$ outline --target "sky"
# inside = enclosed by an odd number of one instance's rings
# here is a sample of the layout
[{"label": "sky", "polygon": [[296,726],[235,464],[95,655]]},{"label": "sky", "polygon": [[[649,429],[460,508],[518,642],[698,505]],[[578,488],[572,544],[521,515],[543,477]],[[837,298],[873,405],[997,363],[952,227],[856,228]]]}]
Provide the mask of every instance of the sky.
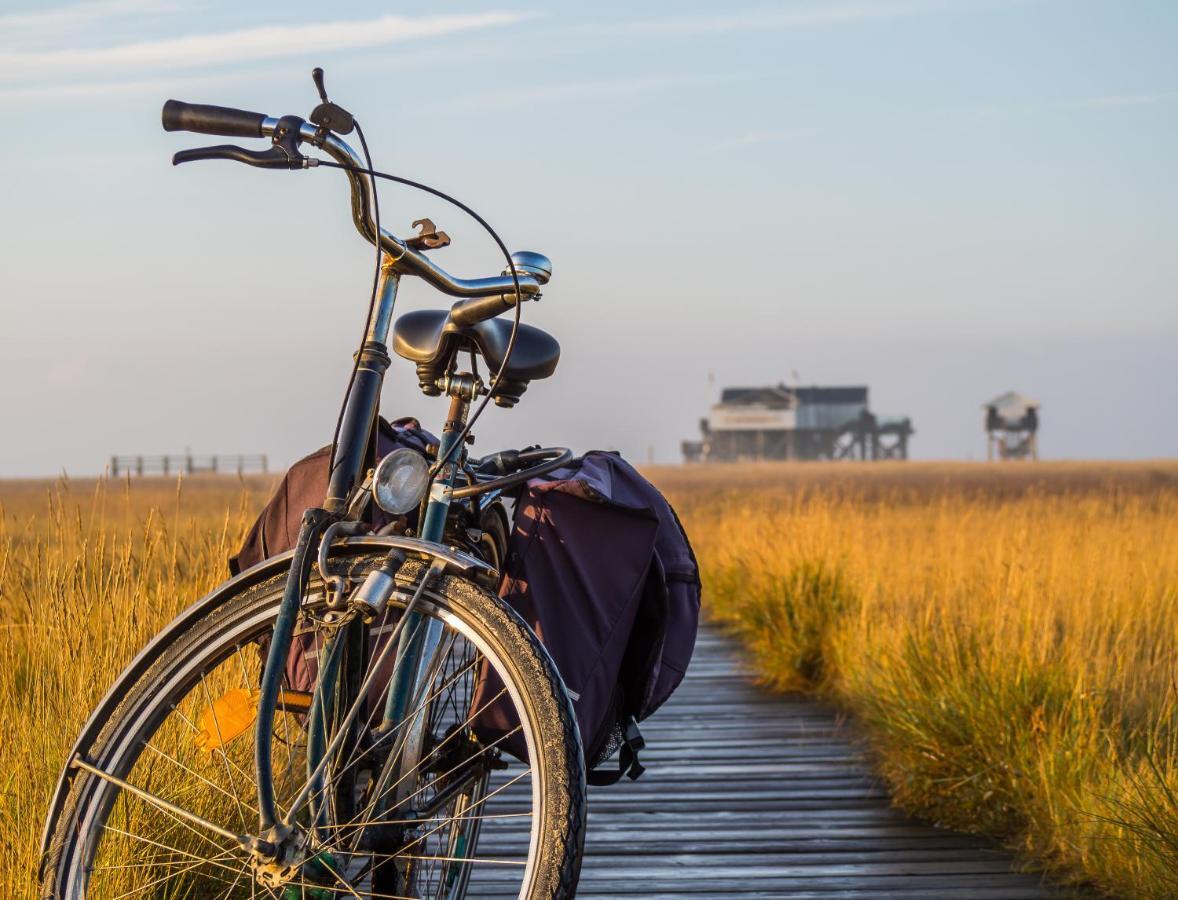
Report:
[{"label": "sky", "polygon": [[[0,477],[100,473],[112,453],[265,453],[280,467],[328,442],[368,303],[374,255],[350,225],[344,176],[328,169],[271,173],[221,161],[172,168],[173,151],[219,140],[161,131],[158,111],[168,97],[306,117],[317,101],[309,69],[324,66],[330,95],[362,121],[378,167],[441,187],[482,212],[513,249],[539,250],[553,259],[554,279],[524,319],[556,335],[563,351],[555,377],[533,383],[515,410],[488,409],[473,452],[537,443],[618,449],[636,461],[674,462],[723,386],[776,383],[867,384],[876,413],[912,416],[914,458],[984,459],[981,404],[1012,388],[1042,402],[1040,448],[1046,458],[1178,457],[1178,251],[1178,5],[1168,0],[806,0],[772,3],[345,3],[107,0],[60,5],[0,0],[0,399]],[[498,274],[503,258],[477,224],[432,197],[390,186],[381,190],[382,224],[399,234],[427,215],[454,239],[434,260],[461,277]],[[411,363],[395,361],[385,385],[382,411],[440,428],[445,402],[418,393]],[[450,300],[407,278],[397,312],[448,305]]]}]

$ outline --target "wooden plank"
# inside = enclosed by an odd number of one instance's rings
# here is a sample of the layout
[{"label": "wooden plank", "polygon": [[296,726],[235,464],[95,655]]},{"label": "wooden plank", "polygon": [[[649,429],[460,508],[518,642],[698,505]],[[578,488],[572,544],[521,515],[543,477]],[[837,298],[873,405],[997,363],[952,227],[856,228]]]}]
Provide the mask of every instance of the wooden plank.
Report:
[{"label": "wooden plank", "polygon": [[[641,780],[590,790],[589,828],[579,896],[643,896],[651,900],[697,900],[701,897],[878,898],[943,898],[947,900],[1033,900],[1055,896],[1036,876],[1014,872],[1012,858],[978,839],[949,832],[907,818],[890,807],[887,795],[835,710],[805,698],[773,696],[755,686],[732,642],[712,628],[704,627],[688,677],[671,702],[642,727],[649,746],[642,756],[649,769]],[[488,852],[517,853],[510,833],[487,831],[481,844]],[[526,795],[507,790],[504,807],[528,804]],[[498,878],[492,874],[484,895],[494,896]]]}]

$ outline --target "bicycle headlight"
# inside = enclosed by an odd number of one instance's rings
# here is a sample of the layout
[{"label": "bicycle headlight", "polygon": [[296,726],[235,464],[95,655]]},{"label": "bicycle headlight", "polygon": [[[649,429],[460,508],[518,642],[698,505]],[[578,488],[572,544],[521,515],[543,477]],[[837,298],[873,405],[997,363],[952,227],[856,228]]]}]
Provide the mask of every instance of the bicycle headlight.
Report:
[{"label": "bicycle headlight", "polygon": [[411,449],[402,447],[394,450],[382,459],[375,470],[372,486],[373,497],[380,508],[393,515],[405,515],[418,507],[428,486],[429,474],[427,462],[421,454]]}]

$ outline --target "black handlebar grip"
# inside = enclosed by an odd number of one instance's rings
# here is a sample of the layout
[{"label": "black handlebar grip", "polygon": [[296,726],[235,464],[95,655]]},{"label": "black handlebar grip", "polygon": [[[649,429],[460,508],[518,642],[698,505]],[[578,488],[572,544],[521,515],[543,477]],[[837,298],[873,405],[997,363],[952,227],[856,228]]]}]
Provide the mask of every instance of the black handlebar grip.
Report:
[{"label": "black handlebar grip", "polygon": [[261,137],[264,114],[224,107],[187,103],[175,100],[167,100],[162,109],[162,124],[165,131],[186,131],[214,135],[238,137]]}]

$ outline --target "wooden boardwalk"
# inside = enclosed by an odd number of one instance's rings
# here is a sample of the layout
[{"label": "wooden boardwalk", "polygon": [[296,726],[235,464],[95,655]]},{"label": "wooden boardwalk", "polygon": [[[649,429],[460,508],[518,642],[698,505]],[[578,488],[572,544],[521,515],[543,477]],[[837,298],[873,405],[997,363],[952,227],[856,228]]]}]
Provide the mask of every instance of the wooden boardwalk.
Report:
[{"label": "wooden boardwalk", "polygon": [[944,898],[948,900],[1027,900],[1052,896],[1035,876],[1013,873],[1010,857],[972,838],[932,828],[894,811],[856,746],[844,735],[831,708],[801,698],[773,696],[750,685],[733,644],[712,630],[703,630],[687,679],[667,706],[642,726],[650,748],[641,755],[649,769],[639,781],[590,790],[588,839],[579,897],[640,896],[665,900],[708,897],[847,898]]}]

